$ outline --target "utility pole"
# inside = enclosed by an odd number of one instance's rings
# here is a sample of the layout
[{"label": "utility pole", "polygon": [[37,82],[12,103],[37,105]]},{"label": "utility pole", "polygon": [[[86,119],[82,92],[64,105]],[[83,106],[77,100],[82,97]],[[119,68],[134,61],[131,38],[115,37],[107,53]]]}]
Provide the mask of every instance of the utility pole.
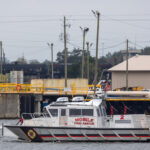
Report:
[{"label": "utility pole", "polygon": [[2,74],[2,41],[0,41],[0,74]]},{"label": "utility pole", "polygon": [[104,41],[102,44],[102,57],[104,57]]},{"label": "utility pole", "polygon": [[67,88],[67,54],[66,41],[66,18],[64,15],[64,59],[65,73],[65,88]]},{"label": "utility pole", "polygon": [[53,43],[51,43],[51,65],[52,73],[51,71],[52,75],[52,80],[54,78],[54,74],[53,65]]},{"label": "utility pole", "polygon": [[88,84],[89,82],[89,42],[85,43],[87,44],[87,74]]},{"label": "utility pole", "polygon": [[128,91],[128,40],[127,38],[126,45],[126,91]]},{"label": "utility pole", "polygon": [[96,40],[96,53],[95,66],[95,73],[94,80],[95,90],[96,90],[97,79],[98,73],[98,69],[97,71],[98,65],[98,50],[99,36],[99,24],[100,18],[100,14],[97,10],[96,12],[92,11],[97,19],[97,27]]},{"label": "utility pole", "polygon": [[84,78],[84,57],[85,43],[85,36],[86,34],[89,30],[90,29],[86,27],[84,28],[80,27],[81,31],[82,29],[83,35],[83,43],[82,56],[82,67],[81,74],[81,78]]},{"label": "utility pole", "polygon": [[[53,80],[54,76],[53,63],[53,43],[49,44],[48,42],[47,44],[51,49],[51,77]],[[49,69],[50,71],[50,67],[49,65]],[[49,74],[50,76],[50,72],[49,70]]]},{"label": "utility pole", "polygon": [[4,65],[5,63],[5,54],[4,49],[2,49],[3,51],[3,56],[2,59],[3,57],[2,61]]},{"label": "utility pole", "polygon": [[85,30],[83,30],[83,43],[82,56],[82,76],[81,74],[83,80],[84,76],[84,51],[85,39]]}]

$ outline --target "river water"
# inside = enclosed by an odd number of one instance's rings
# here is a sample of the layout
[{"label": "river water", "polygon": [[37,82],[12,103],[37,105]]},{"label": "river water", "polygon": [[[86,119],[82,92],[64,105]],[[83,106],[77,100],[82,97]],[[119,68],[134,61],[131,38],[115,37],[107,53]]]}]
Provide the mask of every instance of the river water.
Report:
[{"label": "river water", "polygon": [[2,130],[2,123],[7,124],[14,124],[18,121],[16,120],[0,120],[0,150],[40,150],[150,150],[150,143],[146,142],[106,142],[73,142],[54,142],[36,143],[32,143],[19,140],[12,134],[7,130],[5,128],[4,133],[5,137],[2,137],[1,128]]}]

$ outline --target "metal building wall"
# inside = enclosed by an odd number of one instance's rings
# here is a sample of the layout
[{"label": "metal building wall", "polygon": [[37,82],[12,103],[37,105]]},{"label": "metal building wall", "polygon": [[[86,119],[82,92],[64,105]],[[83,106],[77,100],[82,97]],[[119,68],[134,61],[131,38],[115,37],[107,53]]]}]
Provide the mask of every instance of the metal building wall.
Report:
[{"label": "metal building wall", "polygon": [[[130,71],[128,74],[128,79],[129,79],[128,81],[129,87],[135,87],[140,86],[146,89],[150,89],[150,71],[142,71],[144,72],[138,71]],[[112,72],[112,89],[114,89],[124,87],[126,86],[126,72],[117,71],[113,71],[115,72]]]}]

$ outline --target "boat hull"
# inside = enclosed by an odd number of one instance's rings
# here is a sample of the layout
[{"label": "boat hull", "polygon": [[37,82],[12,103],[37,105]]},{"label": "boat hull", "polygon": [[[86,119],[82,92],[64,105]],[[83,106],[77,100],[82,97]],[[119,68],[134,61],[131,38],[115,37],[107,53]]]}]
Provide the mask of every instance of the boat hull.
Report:
[{"label": "boat hull", "polygon": [[51,127],[25,126],[4,126],[7,128],[11,131],[16,135],[17,135],[19,139],[21,139],[33,142],[39,142],[58,141],[92,141],[90,142],[95,141],[99,142],[104,141],[149,141],[150,139],[150,132],[149,128],[79,128],[59,127]]}]

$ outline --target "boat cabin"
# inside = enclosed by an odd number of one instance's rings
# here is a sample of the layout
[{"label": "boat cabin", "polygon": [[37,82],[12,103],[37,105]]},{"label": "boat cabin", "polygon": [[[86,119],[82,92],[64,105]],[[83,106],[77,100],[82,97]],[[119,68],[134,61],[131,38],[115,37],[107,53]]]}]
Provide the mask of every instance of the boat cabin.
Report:
[{"label": "boat cabin", "polygon": [[105,108],[101,99],[94,99],[88,102],[84,101],[85,100],[81,97],[76,97],[72,99],[72,103],[71,101],[70,103],[67,97],[60,97],[62,98],[58,98],[57,101],[52,103],[45,107],[42,116],[34,116],[32,115],[31,119],[25,119],[24,115],[23,114],[24,121],[23,125],[31,125],[50,126],[61,127],[80,127],[82,128],[89,127],[93,128],[98,127],[102,127],[106,126],[107,123],[106,118],[106,113]]}]

